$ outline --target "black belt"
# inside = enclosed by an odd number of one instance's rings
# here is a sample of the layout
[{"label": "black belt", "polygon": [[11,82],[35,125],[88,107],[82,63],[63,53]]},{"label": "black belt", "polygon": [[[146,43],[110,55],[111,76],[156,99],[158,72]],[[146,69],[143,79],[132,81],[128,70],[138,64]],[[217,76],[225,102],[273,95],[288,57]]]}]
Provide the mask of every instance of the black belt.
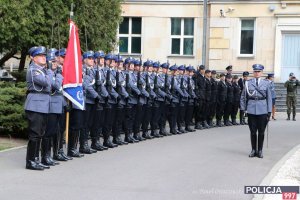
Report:
[{"label": "black belt", "polygon": [[266,100],[266,98],[264,97],[249,97],[249,100]]},{"label": "black belt", "polygon": [[51,93],[50,92],[42,91],[28,91],[28,93],[37,93],[46,94],[50,95]]}]

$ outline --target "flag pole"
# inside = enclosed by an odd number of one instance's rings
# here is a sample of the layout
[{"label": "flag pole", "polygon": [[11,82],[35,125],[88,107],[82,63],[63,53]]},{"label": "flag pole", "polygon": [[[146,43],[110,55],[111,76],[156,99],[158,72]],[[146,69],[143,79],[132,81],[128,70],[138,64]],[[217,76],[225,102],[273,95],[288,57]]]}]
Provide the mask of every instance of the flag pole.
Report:
[{"label": "flag pole", "polygon": [[[66,128],[65,132],[66,136],[65,141],[66,139],[66,145],[68,145],[68,141],[69,137],[68,139],[69,133],[69,110],[67,110],[66,115]],[[71,3],[70,19],[73,20],[74,12],[73,14],[74,3]],[[70,101],[68,98],[67,102],[67,106],[70,107]]]}]

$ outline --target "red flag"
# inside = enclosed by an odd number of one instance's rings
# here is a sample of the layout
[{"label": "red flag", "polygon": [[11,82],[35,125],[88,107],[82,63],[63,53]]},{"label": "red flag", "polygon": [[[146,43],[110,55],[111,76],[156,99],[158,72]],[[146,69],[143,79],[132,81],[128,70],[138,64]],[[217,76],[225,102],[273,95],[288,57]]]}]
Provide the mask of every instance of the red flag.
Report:
[{"label": "red flag", "polygon": [[63,78],[64,76],[63,85],[63,89],[64,89],[63,93],[70,101],[83,110],[84,108],[84,103],[82,83],[82,63],[80,43],[78,33],[78,29],[73,21],[69,20],[70,28],[70,33],[69,38],[66,55],[65,58],[63,68]]}]

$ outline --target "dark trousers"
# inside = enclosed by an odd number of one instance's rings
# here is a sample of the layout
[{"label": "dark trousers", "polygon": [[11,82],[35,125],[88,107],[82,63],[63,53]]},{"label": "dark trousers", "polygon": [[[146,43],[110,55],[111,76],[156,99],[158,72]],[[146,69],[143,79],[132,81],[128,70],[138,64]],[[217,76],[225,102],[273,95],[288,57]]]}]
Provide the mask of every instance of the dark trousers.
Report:
[{"label": "dark trousers", "polygon": [[151,125],[151,130],[153,131],[159,129],[159,123],[161,112],[160,108],[162,103],[163,103],[165,102],[155,101],[152,107],[152,113],[150,125]]},{"label": "dark trousers", "polygon": [[216,115],[217,102],[210,102],[209,117],[208,116],[209,120],[213,120],[213,119]]},{"label": "dark trousers", "polygon": [[185,127],[185,120],[186,114],[185,116],[186,112],[186,102],[181,102],[178,106],[178,111],[177,120],[177,124],[178,128]]},{"label": "dark trousers", "polygon": [[41,140],[44,135],[46,130],[47,124],[47,120],[48,114],[35,112],[31,111],[25,111],[27,120],[28,120],[28,132],[29,140]]},{"label": "dark trousers", "polygon": [[61,118],[61,114],[49,113],[48,116],[47,124],[45,133],[44,137],[52,137],[56,135],[57,135],[57,134],[59,130],[59,122]]},{"label": "dark trousers", "polygon": [[264,134],[268,121],[268,115],[266,114],[260,115],[256,115],[248,114],[248,123],[250,131],[250,136],[252,149],[255,150],[256,150],[257,144],[258,142],[258,150],[263,150]]},{"label": "dark trousers", "polygon": [[240,102],[238,101],[234,101],[236,102],[233,102],[232,108],[231,119],[234,119],[235,121],[239,108]]},{"label": "dark trousers", "polygon": [[126,134],[130,134],[133,133],[134,125],[135,116],[137,111],[137,104],[128,104],[125,109],[126,116],[123,124],[125,131]]},{"label": "dark trousers", "polygon": [[105,118],[103,106],[102,105],[102,109],[96,109],[94,115],[93,123],[91,131],[91,137],[94,138],[99,138],[101,133],[102,133],[104,121]]},{"label": "dark trousers", "polygon": [[195,112],[195,121],[196,123],[204,121],[204,116],[202,115],[204,115],[203,111],[204,113],[204,108],[205,100],[198,99],[197,101],[196,99]]},{"label": "dark trousers", "polygon": [[229,120],[229,116],[231,116],[233,108],[233,103],[231,102],[226,102],[225,108],[224,111],[224,120]]},{"label": "dark trousers", "polygon": [[158,122],[160,130],[164,129],[166,125],[166,122],[169,110],[169,106],[164,103],[166,102],[163,102],[161,103],[159,108],[160,112],[159,122]]},{"label": "dark trousers", "polygon": [[123,125],[126,119],[125,118],[127,111],[127,109],[123,106],[118,105],[117,107],[116,105],[115,112],[115,119],[113,123],[112,132],[114,138],[116,138],[120,136],[122,131]]},{"label": "dark trousers", "polygon": [[143,106],[144,108],[143,107],[144,111],[144,115],[142,123],[142,128],[143,132],[147,132],[148,130],[149,124],[151,120],[152,114],[152,105],[146,104]]},{"label": "dark trousers", "polygon": [[169,107],[170,112],[169,115],[169,123],[171,132],[176,132],[177,114],[178,116],[178,103],[171,103]]},{"label": "dark trousers", "polygon": [[144,109],[143,105],[139,104],[137,104],[136,107],[136,112],[134,116],[133,132],[136,134],[140,132],[142,120],[144,116]]},{"label": "dark trousers", "polygon": [[106,105],[104,109],[105,114],[104,114],[105,116],[103,130],[103,135],[105,139],[108,139],[111,134],[112,130],[112,127],[115,119],[116,105],[114,104],[110,104],[112,105]]},{"label": "dark trousers", "polygon": [[217,103],[216,118],[218,120],[222,120],[223,115],[224,117],[224,113],[225,103],[227,102],[219,102]]},{"label": "dark trousers", "polygon": [[69,126],[70,130],[78,131],[79,130],[84,128],[84,111],[82,110],[72,109],[70,113],[70,121]]},{"label": "dark trousers", "polygon": [[185,122],[185,126],[187,127],[191,125],[194,111],[194,104],[188,103],[186,107]]},{"label": "dark trousers", "polygon": [[208,121],[210,116],[211,102],[207,101],[205,101],[203,111],[203,121]]}]

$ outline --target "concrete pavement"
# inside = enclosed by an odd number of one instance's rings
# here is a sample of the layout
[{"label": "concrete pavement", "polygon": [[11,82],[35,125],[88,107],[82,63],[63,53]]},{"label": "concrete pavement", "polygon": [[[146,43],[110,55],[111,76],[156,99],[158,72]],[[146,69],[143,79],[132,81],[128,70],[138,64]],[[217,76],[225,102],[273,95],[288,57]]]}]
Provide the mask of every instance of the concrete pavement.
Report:
[{"label": "concrete pavement", "polygon": [[0,153],[0,200],[11,199],[34,200],[53,199],[92,200],[96,199],[149,200],[181,200],[185,199],[194,200],[217,200],[252,199],[253,195],[244,195],[244,185],[259,185],[270,170],[287,152],[300,143],[299,131],[300,122],[286,121],[283,116],[276,121],[270,122],[269,131],[269,148],[264,148],[264,159],[248,158],[250,150],[250,139],[248,126],[239,126],[209,129],[196,132],[150,140],[113,149],[86,156],[82,158],[62,163],[58,166],[53,167],[49,170],[41,171],[25,170],[25,148]]}]

